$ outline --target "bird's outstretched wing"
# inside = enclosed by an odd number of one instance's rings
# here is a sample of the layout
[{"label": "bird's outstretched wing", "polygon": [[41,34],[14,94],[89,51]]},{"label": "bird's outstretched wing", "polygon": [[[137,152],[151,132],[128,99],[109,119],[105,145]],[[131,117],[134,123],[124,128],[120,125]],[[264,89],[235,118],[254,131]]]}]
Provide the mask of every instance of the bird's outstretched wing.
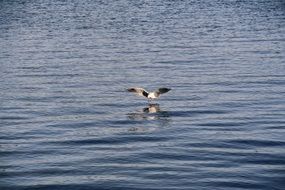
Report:
[{"label": "bird's outstretched wing", "polygon": [[171,90],[170,88],[160,88],[155,91],[155,92],[160,95],[161,94],[165,93]]},{"label": "bird's outstretched wing", "polygon": [[148,97],[148,93],[145,89],[141,88],[130,88],[126,90],[130,91],[128,92],[132,92],[136,94],[137,95],[141,96]]}]

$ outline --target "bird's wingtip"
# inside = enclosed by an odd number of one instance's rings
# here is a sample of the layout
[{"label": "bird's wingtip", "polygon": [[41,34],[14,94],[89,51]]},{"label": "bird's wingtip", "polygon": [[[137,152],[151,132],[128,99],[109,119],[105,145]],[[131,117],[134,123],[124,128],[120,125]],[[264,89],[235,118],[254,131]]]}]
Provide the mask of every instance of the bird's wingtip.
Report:
[{"label": "bird's wingtip", "polygon": [[134,92],[135,90],[135,88],[127,88],[126,90],[129,92]]}]

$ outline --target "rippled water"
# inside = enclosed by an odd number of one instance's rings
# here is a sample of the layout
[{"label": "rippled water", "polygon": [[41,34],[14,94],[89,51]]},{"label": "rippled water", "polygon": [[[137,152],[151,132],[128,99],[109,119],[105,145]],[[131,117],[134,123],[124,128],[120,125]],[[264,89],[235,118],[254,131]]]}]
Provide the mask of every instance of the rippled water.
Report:
[{"label": "rippled water", "polygon": [[[81,189],[193,189],[201,190],[224,189],[249,189],[270,190],[285,189],[285,17],[285,4],[283,0],[263,0],[241,1],[232,0],[178,1],[130,1],[126,0],[108,1],[26,1],[0,1],[0,132],[0,190],[27,189]],[[139,86],[151,90],[161,87],[171,87],[171,91],[150,106],[146,100],[128,93],[125,88]]]}]

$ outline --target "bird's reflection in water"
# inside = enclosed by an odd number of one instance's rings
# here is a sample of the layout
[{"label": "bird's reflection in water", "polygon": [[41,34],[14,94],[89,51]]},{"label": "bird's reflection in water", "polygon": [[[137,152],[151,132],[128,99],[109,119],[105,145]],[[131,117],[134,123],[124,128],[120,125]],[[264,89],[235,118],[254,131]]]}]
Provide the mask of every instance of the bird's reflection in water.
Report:
[{"label": "bird's reflection in water", "polygon": [[128,118],[131,120],[136,121],[141,121],[145,120],[150,121],[158,121],[158,125],[161,127],[169,126],[170,119],[169,117],[169,113],[160,108],[159,104],[149,104],[148,106],[135,112],[131,113],[128,114]]},{"label": "bird's reflection in water", "polygon": [[143,107],[143,112],[146,113],[155,113],[160,112],[160,108],[159,104],[149,104],[149,106],[144,108]]}]

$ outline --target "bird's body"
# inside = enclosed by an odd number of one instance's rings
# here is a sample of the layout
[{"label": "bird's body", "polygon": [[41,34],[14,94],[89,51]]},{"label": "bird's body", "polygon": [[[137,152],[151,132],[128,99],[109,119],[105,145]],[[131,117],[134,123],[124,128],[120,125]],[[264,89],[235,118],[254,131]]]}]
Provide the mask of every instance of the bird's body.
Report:
[{"label": "bird's body", "polygon": [[167,92],[171,90],[170,88],[160,88],[153,92],[148,92],[144,89],[143,88],[139,88],[135,87],[136,88],[132,88],[126,89],[130,92],[132,92],[136,94],[137,95],[145,97],[149,99],[150,100],[152,100],[160,97],[160,95]]},{"label": "bird's body", "polygon": [[151,99],[155,99],[159,97],[160,94],[159,94],[155,92],[150,92],[147,97],[147,98]]}]

